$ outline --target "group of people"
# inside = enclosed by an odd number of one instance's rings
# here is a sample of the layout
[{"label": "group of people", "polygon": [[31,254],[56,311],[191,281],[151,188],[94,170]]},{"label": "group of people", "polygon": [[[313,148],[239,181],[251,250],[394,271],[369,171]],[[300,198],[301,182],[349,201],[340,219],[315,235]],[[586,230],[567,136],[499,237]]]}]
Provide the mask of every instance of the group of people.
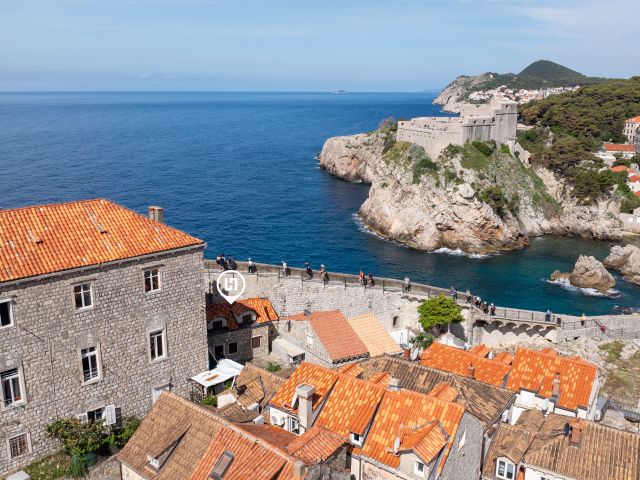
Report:
[{"label": "group of people", "polygon": [[365,276],[364,272],[360,269],[359,278],[359,284],[365,288],[372,287],[376,286],[375,285],[375,281],[373,276],[371,272],[368,273],[366,277]]},{"label": "group of people", "polygon": [[225,256],[225,253],[220,253],[216,258],[216,265],[217,263],[222,271],[231,270],[237,270],[237,263],[229,256]]},{"label": "group of people", "polygon": [[496,307],[493,302],[489,303],[485,301],[479,296],[473,296],[468,289],[466,292],[466,303],[473,305],[487,315],[494,316],[496,312]]}]

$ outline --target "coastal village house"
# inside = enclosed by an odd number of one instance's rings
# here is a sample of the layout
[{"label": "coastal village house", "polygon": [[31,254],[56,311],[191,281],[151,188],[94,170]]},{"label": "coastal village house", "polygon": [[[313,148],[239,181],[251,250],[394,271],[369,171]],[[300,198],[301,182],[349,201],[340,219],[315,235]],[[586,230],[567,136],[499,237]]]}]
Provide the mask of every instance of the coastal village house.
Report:
[{"label": "coastal village house", "polygon": [[624,129],[623,131],[627,138],[630,143],[634,143],[640,152],[640,116],[636,116],[625,121]]},{"label": "coastal village house", "polygon": [[516,399],[508,415],[510,423],[515,423],[523,411],[534,408],[544,412],[592,420],[600,418],[597,408],[597,398],[601,386],[596,366],[587,362],[579,357],[566,357],[558,355],[556,351],[549,348],[538,351],[522,348],[517,349],[514,356],[504,352],[492,358],[488,358],[490,350],[483,345],[479,345],[468,351],[438,343],[434,343],[420,355],[420,363],[430,367],[474,378],[492,385],[504,387],[516,393]]},{"label": "coastal village house", "polygon": [[266,357],[270,351],[270,343],[275,331],[271,322],[278,320],[278,316],[269,300],[261,298],[250,298],[236,301],[231,305],[227,302],[217,303],[208,303],[206,308],[208,341],[210,355],[215,361],[225,358],[240,362],[250,361],[255,358]]},{"label": "coastal village house", "polygon": [[59,448],[57,441],[45,439],[45,426],[60,417],[77,417],[84,421],[103,421],[110,426],[129,416],[143,417],[163,390],[171,390],[182,395],[188,395],[188,378],[207,367],[206,325],[202,287],[204,242],[162,223],[162,209],[150,208],[153,220],[106,200],[99,199],[62,204],[36,206],[0,211],[0,368],[2,396],[0,407],[0,473],[15,469]]}]

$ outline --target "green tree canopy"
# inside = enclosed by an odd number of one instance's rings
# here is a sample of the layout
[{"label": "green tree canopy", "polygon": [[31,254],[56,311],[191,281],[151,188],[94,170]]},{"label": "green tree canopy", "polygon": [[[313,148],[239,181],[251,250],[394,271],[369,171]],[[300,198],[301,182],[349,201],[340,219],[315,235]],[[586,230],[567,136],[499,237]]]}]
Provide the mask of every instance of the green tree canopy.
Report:
[{"label": "green tree canopy", "polygon": [[424,350],[430,346],[433,342],[433,336],[429,333],[425,332],[421,332],[409,339],[409,342],[411,345],[419,350]]},{"label": "green tree canopy", "polygon": [[452,298],[443,295],[439,295],[425,301],[418,306],[419,322],[425,331],[435,326],[447,325],[451,323],[459,323],[463,321],[460,308]]}]

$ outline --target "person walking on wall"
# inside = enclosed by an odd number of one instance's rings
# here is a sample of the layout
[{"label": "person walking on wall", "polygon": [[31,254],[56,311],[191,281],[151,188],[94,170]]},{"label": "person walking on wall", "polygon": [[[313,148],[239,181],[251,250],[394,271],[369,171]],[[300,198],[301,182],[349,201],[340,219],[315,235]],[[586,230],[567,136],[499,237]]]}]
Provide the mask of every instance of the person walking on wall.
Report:
[{"label": "person walking on wall", "polygon": [[466,303],[471,305],[473,298],[471,294],[469,289],[467,289],[466,292]]},{"label": "person walking on wall", "polygon": [[409,276],[405,276],[404,280],[403,289],[404,292],[410,292],[411,290],[411,284]]},{"label": "person walking on wall", "polygon": [[325,285],[327,285],[329,281],[328,273],[327,272],[325,267],[324,264],[321,264],[320,271],[320,277],[324,284]]},{"label": "person walking on wall", "polygon": [[252,274],[256,273],[257,269],[257,268],[254,263],[253,264],[252,258],[248,258],[248,271],[251,275]]},{"label": "person walking on wall", "polygon": [[285,277],[289,275],[290,275],[290,270],[288,266],[286,261],[283,260],[282,263],[282,273]]},{"label": "person walking on wall", "polygon": [[457,294],[457,290],[452,286],[450,290],[450,294],[452,298],[453,298],[456,302],[458,297]]},{"label": "person walking on wall", "polygon": [[368,277],[367,286],[370,287],[374,287],[375,285],[375,281],[371,272],[368,273]]},{"label": "person walking on wall", "polygon": [[552,313],[550,309],[548,309],[545,315],[545,322],[551,322],[552,320]]},{"label": "person walking on wall", "polygon": [[305,267],[305,280],[311,280],[313,276],[313,273],[312,268],[311,268],[309,263],[305,261],[304,263]]},{"label": "person walking on wall", "polygon": [[365,286],[365,275],[363,271],[361,270],[359,274],[359,282],[361,286]]}]

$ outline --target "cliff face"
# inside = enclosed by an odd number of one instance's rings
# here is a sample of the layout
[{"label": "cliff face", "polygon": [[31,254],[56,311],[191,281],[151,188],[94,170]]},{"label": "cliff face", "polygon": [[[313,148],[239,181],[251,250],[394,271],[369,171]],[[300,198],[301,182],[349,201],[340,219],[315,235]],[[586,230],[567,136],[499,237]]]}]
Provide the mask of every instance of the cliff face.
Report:
[{"label": "cliff face", "polygon": [[611,248],[610,254],[604,261],[605,265],[620,271],[625,279],[633,283],[640,285],[640,248],[630,244],[623,247],[618,245]]},{"label": "cliff face", "polygon": [[468,76],[464,75],[458,77],[446,87],[442,91],[436,98],[433,103],[437,105],[441,105],[444,111],[459,113],[460,111],[460,104],[462,103],[463,99],[476,85],[487,82],[493,78],[493,74],[489,73],[484,73],[476,76]]},{"label": "cliff face", "polygon": [[549,234],[573,235],[599,239],[617,239],[621,236],[619,222],[614,214],[618,206],[611,201],[592,206],[580,206],[571,198],[570,191],[550,172],[544,169],[535,171],[504,150],[484,154],[471,146],[449,148],[434,162],[427,157],[421,147],[403,142],[393,142],[392,133],[385,134],[376,133],[328,139],[319,158],[321,166],[336,176],[352,181],[360,181],[371,184],[368,198],[360,209],[360,215],[366,225],[381,235],[417,249],[432,250],[444,247],[463,250],[470,253],[486,253],[528,246],[530,236]]}]

